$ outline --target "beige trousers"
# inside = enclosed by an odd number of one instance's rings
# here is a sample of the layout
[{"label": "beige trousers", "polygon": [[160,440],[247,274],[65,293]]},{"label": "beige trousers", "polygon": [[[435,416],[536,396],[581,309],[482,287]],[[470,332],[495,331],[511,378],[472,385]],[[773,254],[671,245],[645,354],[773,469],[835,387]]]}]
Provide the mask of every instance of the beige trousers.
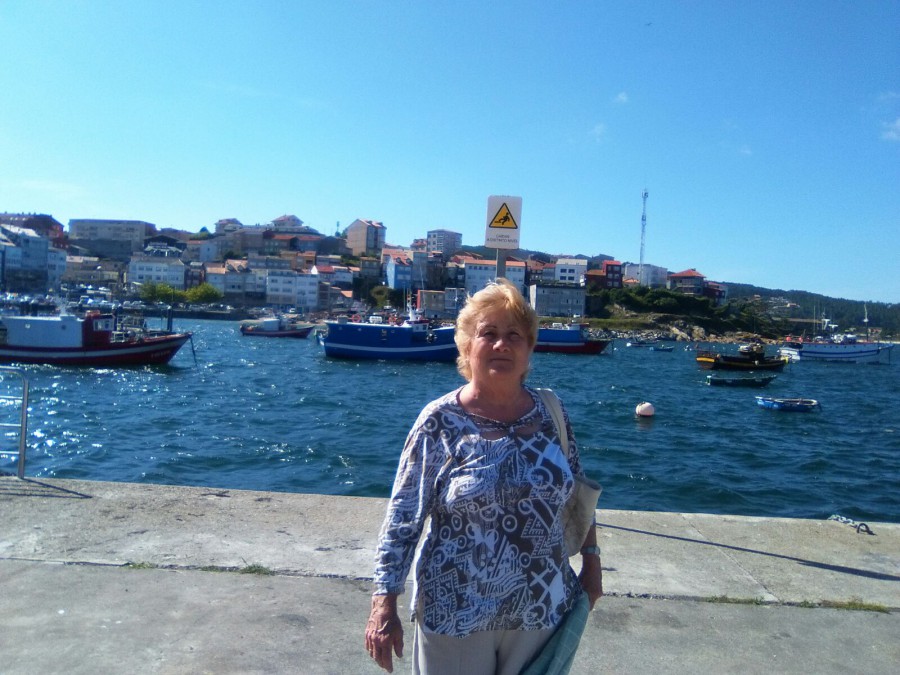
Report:
[{"label": "beige trousers", "polygon": [[531,631],[517,630],[480,631],[461,638],[431,633],[424,630],[419,618],[416,623],[412,663],[412,675],[517,675],[553,634],[553,629]]}]

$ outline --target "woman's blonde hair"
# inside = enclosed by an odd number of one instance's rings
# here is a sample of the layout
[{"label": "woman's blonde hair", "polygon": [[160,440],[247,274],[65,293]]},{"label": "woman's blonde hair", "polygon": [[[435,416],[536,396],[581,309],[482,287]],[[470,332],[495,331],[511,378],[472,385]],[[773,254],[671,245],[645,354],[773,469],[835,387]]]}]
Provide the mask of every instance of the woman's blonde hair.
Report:
[{"label": "woman's blonde hair", "polygon": [[475,335],[477,324],[481,318],[492,311],[498,310],[507,311],[521,327],[530,349],[533,349],[537,339],[538,318],[536,313],[513,283],[504,278],[498,278],[483,289],[468,297],[466,304],[460,312],[456,323],[455,340],[458,350],[457,367],[459,372],[467,381],[471,379],[472,373],[468,357],[469,346]]}]

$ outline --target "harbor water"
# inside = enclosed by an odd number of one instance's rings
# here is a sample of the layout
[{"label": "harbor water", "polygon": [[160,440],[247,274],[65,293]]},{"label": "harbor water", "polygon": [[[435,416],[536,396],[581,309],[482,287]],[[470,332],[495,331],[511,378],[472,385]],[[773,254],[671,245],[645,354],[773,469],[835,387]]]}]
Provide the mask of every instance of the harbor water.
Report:
[{"label": "harbor water", "polygon": [[[30,385],[26,476],[381,497],[388,497],[400,450],[411,423],[425,403],[464,383],[452,364],[327,360],[312,336],[307,340],[242,337],[234,321],[179,321],[175,328],[194,331],[193,340],[165,367],[106,369],[22,366]],[[604,485],[600,508],[813,518],[839,515],[856,520],[900,522],[900,353],[886,366],[795,362],[764,389],[711,387],[682,342],[671,353],[628,347],[619,339],[600,356],[534,354],[528,383],[557,390],[569,411],[587,472]],[[816,413],[789,413],[760,409],[756,395],[814,398],[822,405]],[[0,452],[0,471],[15,472],[15,457],[1,454],[15,445],[8,432]],[[657,412],[652,418],[635,417],[635,406],[649,400]]]}]

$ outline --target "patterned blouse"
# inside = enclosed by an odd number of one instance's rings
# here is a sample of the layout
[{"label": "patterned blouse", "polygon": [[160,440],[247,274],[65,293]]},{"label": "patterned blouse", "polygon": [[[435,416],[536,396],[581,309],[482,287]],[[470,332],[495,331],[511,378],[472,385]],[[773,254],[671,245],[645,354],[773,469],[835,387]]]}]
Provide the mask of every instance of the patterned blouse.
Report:
[{"label": "patterned blouse", "polygon": [[458,388],[425,406],[406,438],[374,561],[376,593],[402,593],[423,528],[426,538],[416,562],[415,590],[411,606],[413,617],[420,611],[426,631],[461,637],[480,630],[535,630],[555,627],[582,591],[564,551],[560,512],[573,487],[572,471],[582,473],[571,425],[565,413],[571,459],[562,452],[553,420],[534,390],[527,388],[535,407],[514,423],[502,423],[468,413],[461,407]]}]

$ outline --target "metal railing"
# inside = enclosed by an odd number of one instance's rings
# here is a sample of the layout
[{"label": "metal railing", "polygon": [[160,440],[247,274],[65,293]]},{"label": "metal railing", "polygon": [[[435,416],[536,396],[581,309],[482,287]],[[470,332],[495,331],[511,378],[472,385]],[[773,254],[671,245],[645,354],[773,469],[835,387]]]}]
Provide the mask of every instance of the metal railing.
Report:
[{"label": "metal railing", "polygon": [[[14,368],[0,367],[0,399],[0,430],[2,430],[2,445],[0,445],[0,458],[6,458],[17,455],[17,478],[24,478],[26,455],[27,425],[28,397],[29,386],[28,381],[23,372]],[[17,445],[15,450],[6,450],[5,443],[18,433]],[[18,421],[10,422],[5,419],[15,418],[8,414],[10,410],[18,413]],[[19,381],[21,389],[16,385]],[[19,411],[15,410],[18,405]]]}]

